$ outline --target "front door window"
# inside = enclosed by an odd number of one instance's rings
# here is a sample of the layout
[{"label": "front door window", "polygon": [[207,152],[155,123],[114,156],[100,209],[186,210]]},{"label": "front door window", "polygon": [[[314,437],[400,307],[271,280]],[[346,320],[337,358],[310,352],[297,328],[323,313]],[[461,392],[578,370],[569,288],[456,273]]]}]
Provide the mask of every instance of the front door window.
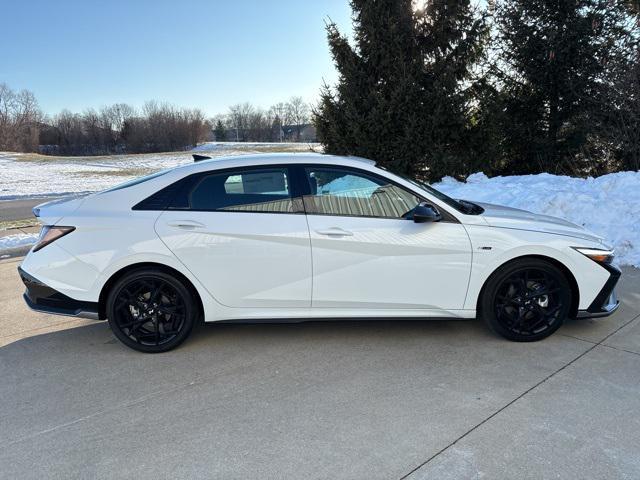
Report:
[{"label": "front door window", "polygon": [[421,200],[410,192],[379,177],[336,167],[308,167],[306,171],[310,187],[311,194],[304,197],[306,211],[310,214],[383,218],[405,218]]}]

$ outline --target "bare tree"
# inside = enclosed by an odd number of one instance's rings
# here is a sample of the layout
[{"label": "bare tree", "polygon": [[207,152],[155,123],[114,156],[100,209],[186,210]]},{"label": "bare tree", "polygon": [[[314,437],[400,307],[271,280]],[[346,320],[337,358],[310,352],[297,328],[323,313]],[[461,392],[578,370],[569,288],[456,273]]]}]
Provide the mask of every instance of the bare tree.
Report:
[{"label": "bare tree", "polygon": [[37,151],[40,125],[43,117],[34,94],[26,89],[16,93],[4,83],[0,85],[0,148],[7,150],[30,151]]},{"label": "bare tree", "polygon": [[249,122],[251,115],[255,113],[255,108],[250,103],[246,102],[245,103],[232,105],[229,109],[229,115],[228,115],[230,126],[235,132],[235,136],[234,140],[244,142],[248,141],[247,134],[248,136]]},{"label": "bare tree", "polygon": [[118,103],[110,106],[103,107],[100,112],[100,126],[110,135],[109,144],[110,150],[116,150],[118,146],[124,144],[125,127],[130,120],[136,117],[137,113],[134,108],[127,104],[122,103]]},{"label": "bare tree", "polygon": [[290,121],[296,128],[296,140],[299,141],[303,126],[309,122],[310,114],[310,109],[308,104],[299,96],[293,96],[287,104],[287,114]]},{"label": "bare tree", "polygon": [[270,111],[273,117],[272,124],[272,130],[274,134],[274,140],[282,142],[284,138],[283,126],[289,124],[289,110],[285,102],[279,102],[272,106],[269,111]]}]

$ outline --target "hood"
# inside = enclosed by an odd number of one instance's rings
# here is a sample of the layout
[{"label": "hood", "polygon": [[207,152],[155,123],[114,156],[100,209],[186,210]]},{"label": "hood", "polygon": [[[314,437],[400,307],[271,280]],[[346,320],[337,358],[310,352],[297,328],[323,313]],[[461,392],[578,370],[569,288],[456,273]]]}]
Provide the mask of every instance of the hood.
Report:
[{"label": "hood", "polygon": [[482,207],[484,211],[481,215],[490,226],[496,227],[509,228],[570,236],[599,243],[603,243],[603,238],[596,235],[588,231],[583,227],[560,218],[546,215],[538,214],[523,210],[514,208],[477,202],[473,202]]},{"label": "hood", "polygon": [[54,225],[64,217],[76,211],[84,201],[87,195],[83,196],[76,196],[66,197],[43,203],[36,206],[32,209],[34,215],[42,225]]}]

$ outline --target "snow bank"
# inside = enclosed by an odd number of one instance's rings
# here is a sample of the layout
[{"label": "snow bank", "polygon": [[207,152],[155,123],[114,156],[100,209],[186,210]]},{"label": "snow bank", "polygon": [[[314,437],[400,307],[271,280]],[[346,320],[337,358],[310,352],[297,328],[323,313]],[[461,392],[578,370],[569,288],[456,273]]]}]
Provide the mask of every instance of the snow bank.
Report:
[{"label": "snow bank", "polygon": [[35,244],[38,238],[39,234],[37,233],[27,234],[23,233],[19,233],[1,237],[0,238],[0,252],[11,249],[24,246]]},{"label": "snow bank", "polygon": [[483,173],[472,174],[463,184],[448,176],[433,186],[452,197],[474,201],[504,205],[563,218],[586,228],[602,236],[615,248],[619,263],[640,267],[640,172],[621,172],[594,178],[577,178],[547,174],[487,178]]}]

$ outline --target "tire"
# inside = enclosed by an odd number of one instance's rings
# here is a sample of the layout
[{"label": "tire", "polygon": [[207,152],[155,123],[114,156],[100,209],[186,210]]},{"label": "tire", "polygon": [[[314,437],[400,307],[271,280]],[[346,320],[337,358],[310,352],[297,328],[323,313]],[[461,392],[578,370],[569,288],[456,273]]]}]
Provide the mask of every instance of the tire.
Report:
[{"label": "tire", "polygon": [[491,330],[509,340],[523,342],[537,341],[546,338],[560,328],[568,316],[571,307],[572,293],[570,285],[564,273],[551,263],[541,259],[523,258],[511,262],[497,269],[486,282],[482,292],[479,304],[480,314]]},{"label": "tire", "polygon": [[107,297],[106,310],[108,320],[111,330],[118,339],[127,346],[138,351],[148,353],[156,353],[168,351],[180,345],[190,334],[198,317],[198,311],[196,299],[184,283],[166,272],[156,268],[141,268],[127,273],[114,284]]}]

